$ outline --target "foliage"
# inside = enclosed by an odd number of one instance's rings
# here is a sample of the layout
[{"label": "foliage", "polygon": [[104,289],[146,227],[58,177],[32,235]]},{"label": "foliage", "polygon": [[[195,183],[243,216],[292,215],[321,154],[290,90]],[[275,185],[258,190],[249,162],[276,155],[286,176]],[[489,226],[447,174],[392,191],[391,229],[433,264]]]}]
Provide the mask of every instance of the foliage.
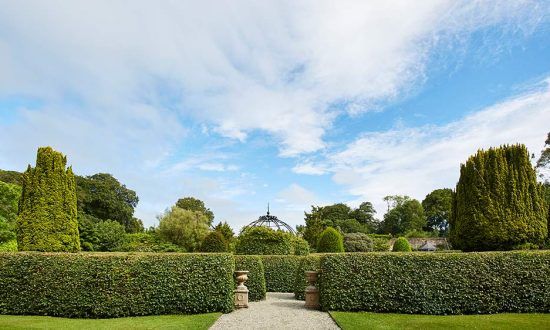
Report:
[{"label": "foliage", "polygon": [[405,233],[404,237],[409,238],[422,238],[437,237],[438,235],[438,233],[434,231],[424,231],[415,230]]},{"label": "foliage", "polygon": [[182,247],[187,251],[191,252],[197,250],[206,235],[208,234],[209,230],[208,218],[201,212],[187,210],[174,206],[172,209],[164,213],[159,219],[159,234],[162,239]]},{"label": "foliage", "polygon": [[227,242],[231,242],[234,238],[234,232],[230,225],[226,222],[219,222],[214,228],[214,230],[220,232],[223,236]]},{"label": "foliage", "polygon": [[217,312],[215,313],[209,313],[190,315],[172,315],[129,317],[125,318],[93,319],[76,319],[41,316],[0,315],[0,326],[5,329],[62,329],[125,330],[129,329],[136,330],[161,329],[182,329],[205,330],[209,329],[222,314]]},{"label": "foliage", "polygon": [[294,292],[294,281],[296,270],[300,261],[304,257],[300,256],[286,255],[265,255],[261,257],[264,268],[266,287],[267,292]]},{"label": "foliage", "polygon": [[184,249],[176,245],[162,240],[156,233],[152,232],[142,233],[124,234],[124,240],[121,245],[120,244],[116,251],[131,252],[185,252]]},{"label": "foliage", "polygon": [[466,251],[485,250],[505,250],[524,243],[541,244],[547,235],[547,214],[548,210],[543,197],[542,187],[537,181],[535,171],[530,163],[529,154],[525,146],[521,145],[513,145],[479,151],[468,159],[466,163],[461,165],[460,176],[453,198],[453,209],[450,230],[450,237],[453,247]]},{"label": "foliage", "polygon": [[373,251],[378,252],[386,252],[390,250],[390,248],[389,239],[387,238],[376,237],[372,237],[373,245]]},{"label": "foliage", "polygon": [[407,239],[404,237],[398,237],[394,243],[392,250],[394,252],[411,252],[412,250],[411,246]]},{"label": "foliage", "polygon": [[452,199],[452,190],[447,188],[443,189],[437,189],[428,194],[422,202],[423,207],[427,221],[426,228],[428,230],[436,232],[441,236],[446,236],[448,232],[449,220],[451,215]]},{"label": "foliage", "polygon": [[8,227],[13,228],[15,227],[18,209],[18,205],[22,190],[20,186],[0,181],[0,223],[5,223]]},{"label": "foliage", "polygon": [[550,251],[531,252],[446,253],[410,253],[404,254],[376,253],[331,254],[321,257],[321,270],[322,274],[320,286],[321,305],[324,310],[359,311],[368,311],[386,313],[425,314],[470,314],[528,312],[550,312]]},{"label": "foliage", "polygon": [[22,185],[22,173],[15,171],[0,170],[0,181],[5,182],[3,183],[8,183],[20,186]]},{"label": "foliage", "polygon": [[317,246],[317,252],[322,253],[340,252],[344,252],[343,237],[338,231],[331,227],[327,227],[321,234],[318,241]]},{"label": "foliage", "polygon": [[143,231],[143,225],[140,220],[133,217],[134,209],[137,206],[139,199],[135,191],[129,189],[110,174],[103,173],[99,173],[94,175],[85,177],[77,176],[76,181],[77,185],[78,207],[79,211],[86,213],[102,220],[113,220],[118,222],[125,227],[125,230],[130,233]]},{"label": "foliage", "polygon": [[311,247],[315,247],[322,231],[328,227],[340,227],[343,232],[362,232],[366,233],[373,232],[378,228],[378,221],[374,218],[375,210],[370,202],[363,202],[358,208],[353,210],[348,206],[342,203],[335,204],[321,207],[313,205],[310,213],[305,212],[305,228],[299,228],[303,235],[304,239],[307,240]]},{"label": "foliage", "polygon": [[421,230],[426,224],[426,219],[424,215],[424,211],[420,202],[407,196],[387,196],[383,199],[388,203],[389,211],[384,215],[384,219],[381,225],[381,232],[393,234],[391,235],[403,234],[409,231],[416,230]]},{"label": "foliage", "polygon": [[74,175],[70,166],[66,169],[67,158],[49,147],[44,147],[38,149],[35,169],[29,165],[27,171],[23,174],[21,198],[19,204],[19,215],[17,219],[17,238],[19,250],[24,251],[65,251],[74,252],[80,250],[77,215],[77,204]]},{"label": "foliage", "polygon": [[[549,132],[546,139],[544,147],[545,147],[541,152],[540,158],[538,160],[536,166],[538,169],[542,170],[542,169],[550,167],[550,132]],[[541,176],[543,176],[542,173]]]},{"label": "foliage", "polygon": [[14,238],[13,240],[7,241],[3,243],[0,243],[0,252],[17,252],[18,250],[17,242]]},{"label": "foliage", "polygon": [[96,224],[102,221],[101,220],[93,216],[79,211],[77,216],[78,220],[79,232],[81,249],[84,251],[94,251],[94,246],[98,245],[98,239],[96,229]]},{"label": "foliage", "polygon": [[550,323],[550,314],[537,314],[533,313],[482,315],[417,315],[401,314],[358,312],[341,312],[331,311],[330,315],[342,330],[360,329],[381,330],[422,329],[493,329],[506,330],[529,329],[542,329],[547,328]]},{"label": "foliage", "polygon": [[[259,301],[265,299],[266,295],[266,283],[263,263],[261,258],[259,256],[255,256],[241,255],[243,256],[235,255],[235,270],[245,270],[249,271],[248,275],[248,279],[245,284],[249,290],[249,301]],[[237,283],[235,280],[235,286]]]},{"label": "foliage", "polygon": [[262,226],[252,227],[244,229],[240,235],[236,245],[236,254],[259,255],[287,255],[293,253],[292,238],[292,234]]},{"label": "foliage", "polygon": [[297,236],[293,236],[291,237],[292,243],[292,247],[294,256],[295,255],[308,255],[310,251],[308,242],[303,239],[303,238]]},{"label": "foliage", "polygon": [[223,235],[218,231],[212,231],[207,234],[202,243],[200,248],[201,252],[228,252],[228,244]]},{"label": "foliage", "polygon": [[102,318],[141,315],[222,312],[230,312],[233,306],[233,280],[234,260],[230,254],[146,254],[108,253],[55,254],[41,253],[0,254],[0,302],[0,314],[44,315],[87,318],[94,317]]},{"label": "foliage", "polygon": [[318,271],[320,268],[320,255],[313,254],[305,257],[300,258],[298,265],[296,269],[294,280],[294,295],[295,299],[300,300],[305,300],[305,289],[308,285],[305,275],[305,271]]},{"label": "foliage", "polygon": [[367,234],[361,233],[345,233],[344,236],[344,248],[346,252],[369,252],[373,251],[373,240]]},{"label": "foliage", "polygon": [[95,251],[116,251],[122,244],[124,240],[125,236],[125,232],[124,228],[121,224],[116,221],[109,220],[105,220],[95,224],[95,230],[97,239],[97,243],[93,246]]},{"label": "foliage", "polygon": [[200,200],[193,197],[185,197],[180,199],[176,202],[176,206],[183,209],[187,210],[200,212],[206,216],[208,220],[208,225],[211,226],[214,219],[214,215],[212,211],[208,208],[206,208],[204,202]]}]

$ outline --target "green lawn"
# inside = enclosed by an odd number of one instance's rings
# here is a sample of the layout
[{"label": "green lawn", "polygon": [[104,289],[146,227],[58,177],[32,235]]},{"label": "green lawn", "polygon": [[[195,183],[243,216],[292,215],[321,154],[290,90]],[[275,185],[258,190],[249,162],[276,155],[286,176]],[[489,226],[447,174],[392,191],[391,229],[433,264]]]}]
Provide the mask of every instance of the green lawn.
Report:
[{"label": "green lawn", "polygon": [[169,315],[155,316],[133,317],[109,319],[76,319],[62,318],[43,316],[20,316],[0,315],[0,329],[76,329],[80,330],[91,329],[107,329],[111,330],[122,329],[207,329],[220,317],[221,313],[209,313],[207,314],[185,315]]},{"label": "green lawn", "polygon": [[362,312],[330,312],[331,315],[341,328],[345,330],[352,329],[448,329],[536,329],[550,329],[550,314],[504,314],[482,315],[464,315],[444,316],[422,315],[394,314],[386,314]]}]

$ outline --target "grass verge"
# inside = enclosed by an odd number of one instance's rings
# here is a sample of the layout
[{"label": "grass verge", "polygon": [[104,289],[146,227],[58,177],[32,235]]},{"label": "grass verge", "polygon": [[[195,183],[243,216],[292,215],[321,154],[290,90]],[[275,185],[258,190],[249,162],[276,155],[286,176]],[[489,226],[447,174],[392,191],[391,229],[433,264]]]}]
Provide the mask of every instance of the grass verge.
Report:
[{"label": "grass verge", "polygon": [[394,314],[373,313],[365,312],[340,312],[332,311],[330,313],[332,317],[343,330],[355,329],[447,329],[544,329],[550,329],[550,314],[510,314],[472,315],[458,315],[446,316],[424,315]]},{"label": "grass verge", "polygon": [[93,329],[115,329],[207,329],[220,317],[221,313],[206,313],[208,314],[185,315],[168,315],[154,316],[132,317],[109,319],[76,319],[41,316],[22,316],[0,315],[0,329],[76,329],[80,330]]}]

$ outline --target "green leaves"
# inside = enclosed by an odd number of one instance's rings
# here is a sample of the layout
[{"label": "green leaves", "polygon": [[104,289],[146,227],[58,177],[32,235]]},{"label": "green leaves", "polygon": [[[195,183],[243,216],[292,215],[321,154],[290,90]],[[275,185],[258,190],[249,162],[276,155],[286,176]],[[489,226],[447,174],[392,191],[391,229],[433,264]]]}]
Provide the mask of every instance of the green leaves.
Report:
[{"label": "green leaves", "polygon": [[343,239],[342,235],[332,227],[327,227],[321,234],[318,241],[317,246],[317,252],[321,253],[328,252],[328,253],[335,252],[344,252],[344,248]]},{"label": "green leaves", "polygon": [[75,252],[80,250],[80,245],[77,216],[77,204],[74,175],[70,167],[66,169],[66,157],[49,147],[38,148],[36,167],[31,169],[30,165],[22,177],[22,193],[19,205],[19,214],[17,220],[17,237],[19,251],[58,251]]},{"label": "green leaves", "polygon": [[466,314],[514,312],[550,312],[550,251],[534,252],[444,253],[411,253],[403,254],[379,253],[328,254],[321,257],[321,274],[319,283],[322,307],[326,310],[361,311],[420,314]]},{"label": "green leaves", "polygon": [[460,178],[453,196],[453,209],[450,230],[450,238],[454,247],[466,251],[501,250],[508,250],[525,243],[540,244],[547,236],[547,216],[548,208],[544,200],[542,187],[537,181],[535,171],[530,162],[528,151],[524,145],[514,145],[478,151],[476,155],[469,158],[465,164],[461,165]]},{"label": "green leaves", "polygon": [[47,315],[69,317],[100,318],[142,315],[220,312],[230,312],[233,307],[233,283],[234,260],[230,254],[201,254],[105,253],[97,254],[3,253],[0,257],[0,301],[0,314]]},{"label": "green leaves", "polygon": [[265,299],[266,295],[266,281],[265,277],[264,266],[262,260],[259,256],[248,256],[235,256],[235,270],[245,270],[249,271],[248,278],[245,284],[249,290],[249,301],[259,301]]}]

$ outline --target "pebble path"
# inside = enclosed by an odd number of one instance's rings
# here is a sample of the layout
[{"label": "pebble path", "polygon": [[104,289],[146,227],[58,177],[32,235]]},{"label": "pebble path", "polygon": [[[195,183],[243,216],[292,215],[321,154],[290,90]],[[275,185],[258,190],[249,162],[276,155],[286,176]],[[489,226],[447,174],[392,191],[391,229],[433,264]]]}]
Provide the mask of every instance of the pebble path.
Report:
[{"label": "pebble path", "polygon": [[316,310],[306,309],[304,306],[304,301],[295,300],[293,293],[267,293],[266,300],[257,302],[249,302],[249,308],[238,309],[230,313],[222,315],[209,330],[240,329],[298,329],[302,330],[309,329],[340,329],[327,313]]}]

